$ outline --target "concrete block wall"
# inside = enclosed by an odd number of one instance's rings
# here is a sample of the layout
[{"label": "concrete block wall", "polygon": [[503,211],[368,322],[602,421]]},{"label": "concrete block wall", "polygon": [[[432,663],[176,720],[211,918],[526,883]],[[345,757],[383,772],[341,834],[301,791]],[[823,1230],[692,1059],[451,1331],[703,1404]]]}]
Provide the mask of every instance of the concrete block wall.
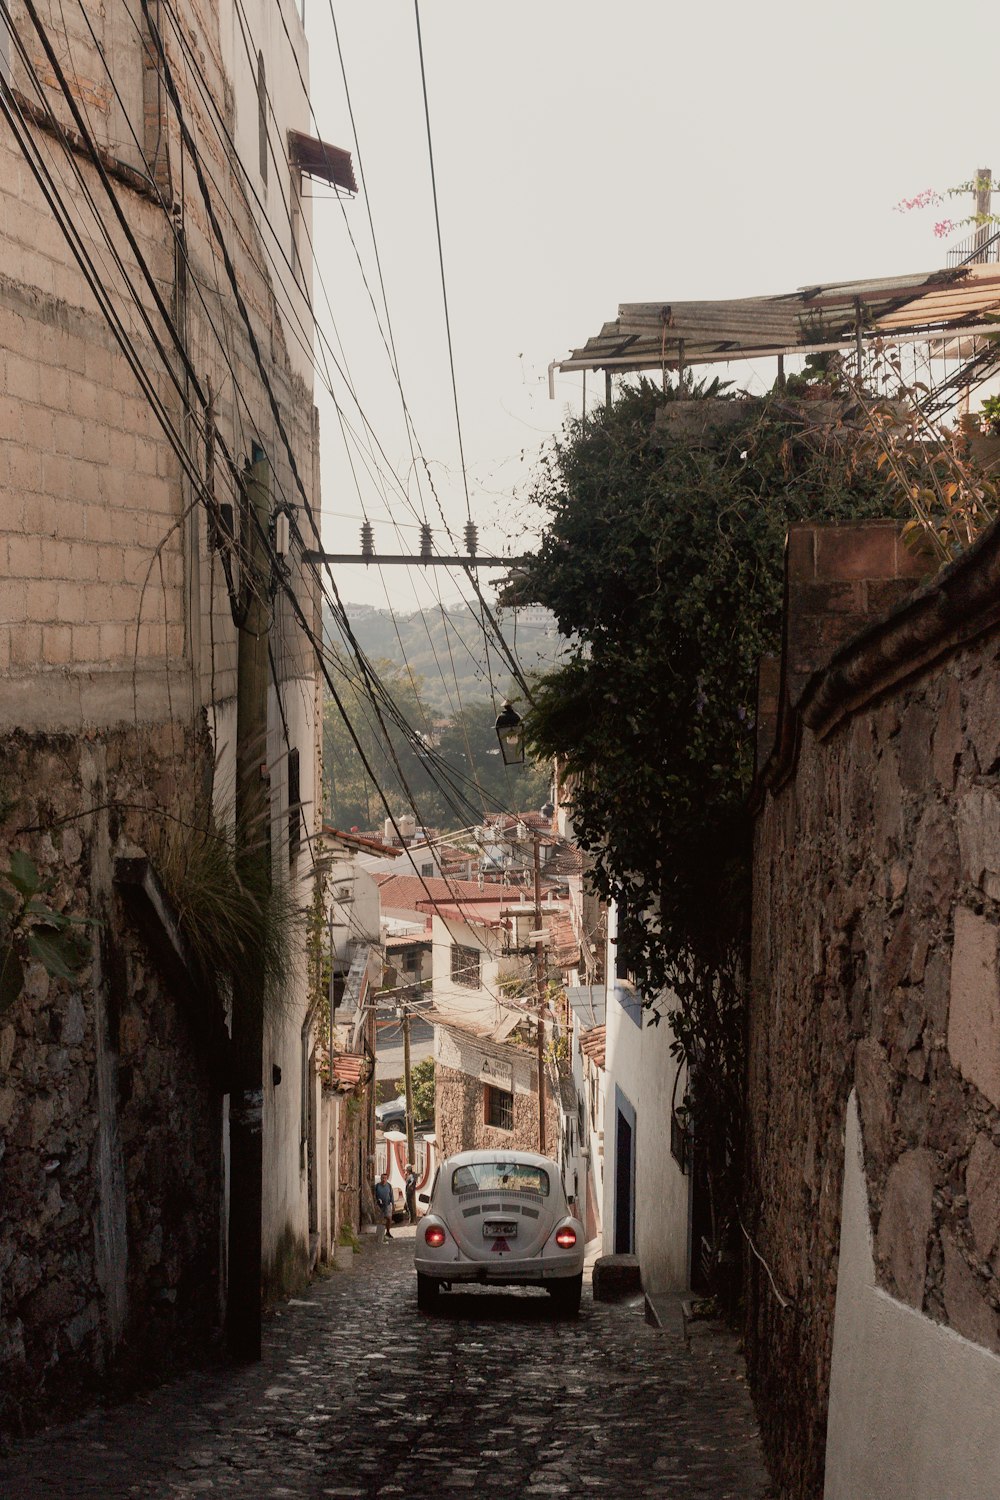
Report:
[{"label": "concrete block wall", "polygon": [[[0,143],[4,249],[0,287],[0,411],[6,441],[0,454],[0,564],[5,568],[0,607],[0,671],[14,673],[186,671],[194,680],[146,695],[149,714],[197,705],[235,692],[235,634],[219,559],[210,552],[205,517],[191,508],[192,487],[109,329],[34,180],[12,142]],[[240,462],[257,441],[272,460],[272,497],[293,507],[310,545],[314,543],[286,447],[289,439],[305,495],[317,508],[316,433],[307,361],[289,362],[280,258],[260,240],[249,193],[238,182],[214,203],[285,429],[277,424],[193,174],[188,174],[182,214],[190,263],[187,312],[174,305],[174,241],[156,197],[117,178],[113,183],[144,257],[179,326],[203,388],[214,388],[220,439]],[[181,398],[138,320],[55,136],[29,123],[28,128],[73,206],[73,217],[197,472],[204,468],[201,432],[184,426]],[[200,93],[191,90],[190,68],[166,35],[167,49],[207,169],[218,183],[232,177],[231,162]],[[204,68],[224,116],[234,123],[234,88],[223,72],[218,5],[191,5],[190,22],[204,44]],[[140,140],[144,126],[142,39],[124,6],[115,20],[108,55],[136,80],[136,91],[122,90]],[[135,285],[168,350],[172,345],[85,152],[69,153],[94,195]],[[286,624],[281,675],[310,678],[316,664],[288,605],[278,605]],[[157,120],[156,178],[162,183],[169,155],[179,161],[180,143],[176,119]],[[81,104],[93,71],[74,31],[63,48],[78,64]],[[314,583],[297,567],[292,574],[307,619],[317,616]],[[214,475],[217,498],[234,502],[237,483],[220,458]],[[107,115],[94,107],[93,129],[102,149],[113,149]],[[67,720],[80,714],[79,695],[64,694]],[[193,286],[219,289],[201,304]],[[23,14],[17,28],[26,37],[33,29]],[[62,23],[55,7],[51,25],[57,37]],[[90,16],[100,37],[106,21]]]},{"label": "concrete block wall", "polygon": [[[150,409],[136,397],[134,380],[110,337],[90,315],[8,286],[0,286],[0,385],[5,441],[0,452],[0,485],[7,498],[0,521],[2,617],[9,628],[0,635],[0,668],[14,672],[83,670],[182,660],[185,636],[181,536],[173,530],[178,510],[175,462],[153,435]],[[154,561],[154,548],[163,542],[160,558]]]}]

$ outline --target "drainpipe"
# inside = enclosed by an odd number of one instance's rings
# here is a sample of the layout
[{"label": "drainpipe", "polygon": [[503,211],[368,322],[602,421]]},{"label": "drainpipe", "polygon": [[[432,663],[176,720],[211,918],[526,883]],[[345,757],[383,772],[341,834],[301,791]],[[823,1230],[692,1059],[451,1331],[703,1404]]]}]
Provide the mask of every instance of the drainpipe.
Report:
[{"label": "drainpipe", "polygon": [[310,1003],[301,1027],[301,1097],[300,1120],[300,1169],[305,1171],[307,1164],[308,1128],[308,1103],[309,1075],[308,1065],[309,1053],[309,1037],[318,1005],[318,995]]}]

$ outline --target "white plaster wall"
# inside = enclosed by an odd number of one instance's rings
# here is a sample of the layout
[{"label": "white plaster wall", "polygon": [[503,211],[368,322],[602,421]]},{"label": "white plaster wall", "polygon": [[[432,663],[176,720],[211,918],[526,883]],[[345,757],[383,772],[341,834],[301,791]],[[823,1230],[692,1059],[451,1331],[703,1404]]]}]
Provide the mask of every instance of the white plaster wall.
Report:
[{"label": "white plaster wall", "polygon": [[825,1500],[856,1500],[875,1495],[881,1500],[995,1500],[1000,1493],[1000,1358],[889,1296],[876,1286],[868,1200],[856,1096],[852,1091],[847,1110],[840,1249],[827,1436]]},{"label": "white plaster wall", "polygon": [[[303,1041],[302,1028],[308,1004],[304,930],[286,984],[282,1007],[266,1030],[264,1048],[264,1172],[262,1250],[266,1265],[285,1234],[291,1233],[307,1251],[309,1242],[309,1211],[306,1154],[303,1142],[304,1115],[304,1051],[311,1046],[311,1035]],[[269,703],[269,762],[271,775],[273,845],[277,872],[296,885],[300,905],[307,906],[311,897],[311,848],[304,832],[311,826],[317,791],[317,769],[313,753],[315,706],[312,678],[283,682],[280,711],[276,690],[272,684]],[[300,750],[300,795],[305,815],[298,859],[289,863],[287,746]],[[281,1084],[272,1083],[274,1064],[281,1069]]]},{"label": "white plaster wall", "polygon": [[[262,1253],[265,1266],[271,1261],[284,1235],[290,1234],[299,1242],[303,1256],[308,1251],[309,1221],[308,1183],[305,1154],[302,1147],[303,1109],[303,1024],[308,1003],[304,932],[277,1012],[269,1018],[264,1037],[263,1078],[264,1093],[263,1154]],[[276,687],[271,686],[268,705],[268,761],[271,777],[272,843],[276,872],[296,882],[301,905],[307,906],[311,895],[311,854],[307,831],[313,828],[317,791],[314,681],[310,678],[283,682],[280,711]],[[218,763],[216,777],[216,809],[231,812],[235,778],[236,706],[232,699],[210,711]],[[290,745],[300,750],[300,793],[304,817],[300,852],[293,869],[288,862],[288,798],[286,726]],[[377,930],[378,897],[373,881],[363,875],[366,887],[361,906]],[[281,1083],[272,1081],[275,1066],[281,1070]]]},{"label": "white plaster wall", "polygon": [[601,1206],[603,1254],[615,1253],[615,1098],[616,1082],[634,1106],[638,1103],[633,1094],[635,1085],[629,1076],[629,1062],[634,1050],[629,1044],[629,1037],[620,1035],[625,1027],[635,1028],[614,997],[614,948],[612,944],[615,928],[613,908],[609,910],[609,945],[607,959],[608,992],[606,1022],[605,1115],[603,1147],[603,1172]]},{"label": "white plaster wall", "polygon": [[[497,988],[498,966],[495,947],[499,946],[500,938],[487,929],[452,919],[445,920],[435,915],[432,926],[432,991],[435,1010],[461,1024],[463,1019],[477,1025],[497,1026],[503,1013],[499,1004]],[[480,949],[480,987],[468,988],[454,983],[451,978],[451,950],[453,944]]]},{"label": "white plaster wall", "polygon": [[[434,1026],[434,1057],[442,1066],[464,1074],[478,1081],[484,1080],[484,1064],[489,1060],[496,1060],[504,1070],[509,1069],[511,1093],[534,1096],[537,1092],[537,1079],[536,1066],[532,1055],[522,1049],[494,1044],[460,1036],[442,1026]],[[508,1088],[506,1072],[494,1075],[501,1087]]]},{"label": "white plaster wall", "polygon": [[332,938],[334,955],[343,961],[348,958],[348,945],[353,942],[379,943],[380,929],[379,889],[371,874],[361,866],[355,854],[346,852],[339,855],[334,854],[326,881],[328,911],[332,920]]},{"label": "white plaster wall", "polygon": [[[635,1108],[635,1253],[639,1256],[644,1288],[655,1291],[684,1291],[689,1287],[690,1182],[670,1153],[671,1106],[677,1062],[669,1053],[673,1036],[664,1018],[656,1027],[649,1024],[646,1012],[639,1027],[622,1005],[623,991],[616,980],[609,984],[607,1011],[603,1193],[602,1210],[604,1253],[614,1253],[615,1225],[616,1084]],[[609,909],[608,975],[615,975],[616,916],[613,907]],[[678,1100],[683,1096],[683,1075],[677,1089]]]},{"label": "white plaster wall", "polygon": [[[571,1039],[571,1065],[574,1084],[578,1097],[583,1103],[584,1124],[583,1133],[578,1143],[578,1210],[580,1218],[585,1220],[587,1197],[586,1179],[589,1177],[593,1199],[599,1219],[603,1219],[604,1185],[603,1181],[604,1097],[606,1077],[604,1071],[585,1061],[580,1049],[580,1024],[574,1017]],[[596,1080],[596,1103],[592,1110],[592,1079]]]},{"label": "white plaster wall", "polygon": [[406,876],[419,876],[426,873],[423,867],[429,864],[433,865],[432,876],[440,879],[439,855],[434,848],[424,845],[403,848],[398,856],[359,853],[359,859],[363,865],[373,873]]}]

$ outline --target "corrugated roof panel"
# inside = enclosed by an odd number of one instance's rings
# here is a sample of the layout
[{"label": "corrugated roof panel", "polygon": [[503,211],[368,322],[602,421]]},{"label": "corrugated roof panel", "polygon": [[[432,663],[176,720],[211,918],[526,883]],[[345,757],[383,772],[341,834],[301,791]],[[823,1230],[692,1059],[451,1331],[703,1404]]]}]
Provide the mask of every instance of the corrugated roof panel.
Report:
[{"label": "corrugated roof panel", "polygon": [[607,367],[623,371],[677,364],[682,339],[684,364],[725,362],[852,341],[859,303],[862,308],[865,338],[875,333],[918,334],[929,327],[974,325],[1000,309],[1000,269],[995,265],[975,265],[952,270],[811,286],[780,295],[708,301],[621,304],[617,322],[604,324],[600,333],[562,362],[561,369]]}]

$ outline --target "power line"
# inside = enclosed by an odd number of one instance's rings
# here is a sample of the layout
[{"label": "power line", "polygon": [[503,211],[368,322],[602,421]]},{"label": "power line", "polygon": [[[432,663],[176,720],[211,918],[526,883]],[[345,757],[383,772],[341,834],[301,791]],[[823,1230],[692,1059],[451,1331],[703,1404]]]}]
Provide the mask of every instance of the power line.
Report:
[{"label": "power line", "polygon": [[[383,733],[387,733],[384,722],[375,699],[374,686],[371,677],[369,668],[363,666],[364,674],[367,688],[371,695],[373,704],[379,716],[381,726],[383,730]],[[98,300],[110,322],[114,317],[113,309],[106,302],[106,298],[102,298],[100,294],[101,289],[98,278],[94,275],[91,279],[94,284],[95,295],[98,295]],[[293,611],[299,619],[301,625],[305,627],[306,623],[302,614],[301,607],[297,598],[292,590],[288,589],[286,584],[286,588]],[[179,342],[179,336],[170,316],[161,300],[159,306],[161,312],[167,325],[170,330],[175,342]],[[169,360],[165,350],[160,342],[157,339],[157,348],[161,358],[167,366],[169,372]],[[192,475],[198,483],[198,492],[203,498],[205,497],[204,486],[196,470],[192,470]],[[265,383],[268,387],[270,399],[274,405],[275,398],[267,380],[266,372],[260,370]],[[117,200],[108,182],[105,177],[104,185],[117,208]],[[190,370],[190,376],[196,389],[201,393],[201,389],[198,383],[192,367]],[[276,414],[278,419],[279,426],[281,426],[283,435],[285,439],[286,447],[290,447],[287,436],[280,418],[280,414]],[[371,772],[371,767],[366,765],[369,774],[380,795],[383,795],[379,786]],[[405,782],[405,778],[401,778],[402,782],[412,806],[413,804],[412,796]],[[187,131],[189,144],[188,148],[194,159],[197,155],[196,149],[191,153],[192,144],[190,136],[190,132]],[[221,240],[221,231],[216,221],[212,226],[217,237]],[[148,276],[148,268],[142,260],[141,255],[136,247],[137,259],[141,262]],[[327,677],[328,683],[332,691],[333,689],[335,700],[337,695],[329,678],[329,674],[325,672],[325,667],[324,672]],[[182,447],[187,468],[191,469],[191,462]],[[357,650],[357,643],[348,627],[348,633],[352,641],[353,647]],[[298,475],[297,468],[292,469],[301,490],[301,480]],[[244,322],[248,322],[245,307],[241,306],[240,310],[244,318]],[[205,188],[204,181],[202,178],[199,183],[204,196]],[[305,500],[308,512],[309,508],[308,497],[303,493],[303,499]],[[174,90],[173,100],[176,108],[178,104],[176,96],[176,91]],[[227,267],[227,271],[232,279],[231,262]],[[147,394],[151,400],[154,393],[147,389]],[[88,134],[84,126],[82,132],[86,139]],[[168,91],[169,93],[172,80],[168,78]],[[338,603],[342,612],[343,607],[339,600],[338,595]],[[126,352],[128,352],[128,346],[122,345]],[[52,204],[54,211],[56,208],[56,204],[54,201]],[[311,632],[307,630],[307,635],[311,639]],[[362,755],[362,759],[364,760],[363,752],[360,751],[360,746],[358,746],[359,751]],[[348,728],[351,728],[349,720],[345,720],[348,724]],[[294,456],[290,454],[293,463],[294,465]],[[196,171],[198,166],[197,161],[195,161]],[[252,335],[252,329],[247,331]],[[238,293],[238,288],[233,288]],[[186,361],[190,366],[190,360]],[[36,27],[38,25],[36,16]],[[225,251],[224,243],[222,247]],[[268,538],[264,538],[266,543]],[[161,58],[162,56],[162,47],[161,49]],[[82,127],[82,121],[79,122]],[[65,84],[64,78],[62,83]],[[226,253],[228,258],[228,251]],[[382,690],[384,693],[384,686]]]}]

